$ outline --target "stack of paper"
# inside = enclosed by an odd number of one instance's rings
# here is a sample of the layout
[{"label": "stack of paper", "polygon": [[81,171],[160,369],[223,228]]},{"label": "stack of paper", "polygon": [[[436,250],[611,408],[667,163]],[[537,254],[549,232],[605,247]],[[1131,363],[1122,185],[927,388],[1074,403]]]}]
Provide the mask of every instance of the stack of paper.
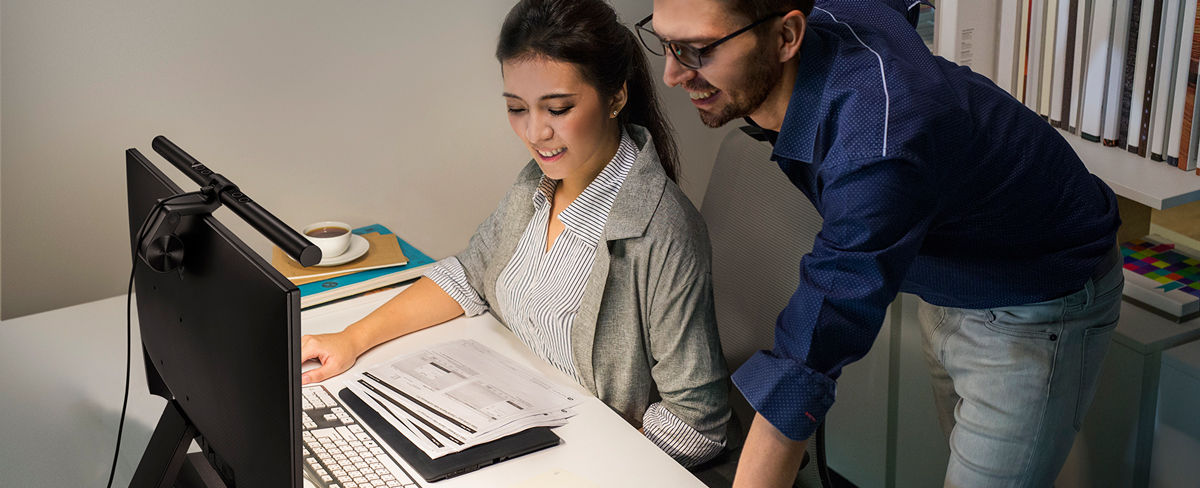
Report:
[{"label": "stack of paper", "polygon": [[575,413],[570,409],[581,402],[578,394],[545,381],[539,374],[521,366],[473,340],[460,340],[446,343],[395,359],[345,381],[349,388],[431,458],[436,458],[504,437],[537,426],[559,426]]}]

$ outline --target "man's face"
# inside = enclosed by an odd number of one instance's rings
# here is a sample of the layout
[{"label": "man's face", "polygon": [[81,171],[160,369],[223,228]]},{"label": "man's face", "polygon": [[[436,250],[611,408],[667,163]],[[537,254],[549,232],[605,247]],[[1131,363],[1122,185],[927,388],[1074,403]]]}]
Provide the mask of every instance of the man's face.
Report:
[{"label": "man's face", "polygon": [[[669,86],[680,86],[688,92],[692,102],[697,107],[702,122],[711,127],[719,127],[734,119],[748,116],[761,105],[782,77],[783,65],[767,40],[760,33],[774,31],[767,25],[742,34],[717,46],[704,57],[701,69],[690,69],[682,65],[668,51],[663,77],[664,82]],[[725,6],[717,0],[655,0],[652,21],[653,30],[665,40],[679,42],[699,48],[719,39],[759,19],[746,19],[727,11]]]}]

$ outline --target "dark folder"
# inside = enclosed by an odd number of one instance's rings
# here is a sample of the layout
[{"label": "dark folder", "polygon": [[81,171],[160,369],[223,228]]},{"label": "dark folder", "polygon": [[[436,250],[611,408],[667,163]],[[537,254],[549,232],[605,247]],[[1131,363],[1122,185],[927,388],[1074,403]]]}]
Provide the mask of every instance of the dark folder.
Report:
[{"label": "dark folder", "polygon": [[346,387],[337,393],[344,403],[349,407],[395,451],[427,481],[433,482],[470,472],[492,464],[557,445],[561,439],[547,427],[535,427],[455,453],[432,459],[397,430],[377,412]]}]

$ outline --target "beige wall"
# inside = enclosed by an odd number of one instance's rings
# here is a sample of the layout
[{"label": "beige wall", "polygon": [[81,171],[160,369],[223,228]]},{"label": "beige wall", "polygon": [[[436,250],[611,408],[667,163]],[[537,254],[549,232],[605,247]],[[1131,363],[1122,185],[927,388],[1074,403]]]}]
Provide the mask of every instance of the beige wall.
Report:
[{"label": "beige wall", "polygon": [[[3,147],[2,140],[3,131],[2,116],[0,116],[0,277],[3,277],[3,217],[3,193],[2,189],[3,185],[3,159],[2,161]],[[0,0],[0,54],[2,54],[3,26],[3,1]],[[0,285],[0,318],[4,318],[3,307],[3,294],[2,283]],[[3,93],[3,82],[2,57],[0,57],[0,93]],[[2,96],[0,96],[0,115],[3,111]]]},{"label": "beige wall", "polygon": [[[117,2],[70,2],[63,0],[4,0],[0,7],[0,139],[8,142],[0,150],[0,303],[4,319],[125,293],[129,262],[124,194],[123,149],[137,146],[188,189],[196,187],[150,150],[150,139],[161,133],[235,182],[284,221],[295,226],[333,217],[355,224],[381,221],[436,258],[460,250],[478,223],[489,213],[529,156],[508,128],[501,99],[499,70],[492,55],[501,20],[511,1],[441,0],[195,2],[132,0]],[[683,91],[662,89],[683,149],[683,189],[699,204],[722,132],[702,127]],[[618,0],[613,2],[628,24],[649,12],[648,1]],[[266,251],[267,242],[242,226],[232,225],[257,248]]]}]

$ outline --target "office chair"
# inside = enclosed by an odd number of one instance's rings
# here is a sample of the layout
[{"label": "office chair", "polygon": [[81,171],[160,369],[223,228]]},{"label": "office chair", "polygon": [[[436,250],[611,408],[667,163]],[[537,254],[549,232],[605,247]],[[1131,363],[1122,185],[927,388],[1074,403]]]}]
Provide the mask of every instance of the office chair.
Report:
[{"label": "office chair", "polygon": [[[822,219],[808,199],[791,183],[775,162],[770,160],[771,145],[751,138],[750,131],[735,130],[728,133],[720,146],[701,208],[712,242],[712,275],[717,323],[724,353],[730,372],[734,371],[759,349],[772,349],[776,318],[798,286],[800,257],[811,251],[814,240],[822,225]],[[730,401],[734,417],[728,442],[730,451],[739,451],[755,412],[736,388],[731,388]],[[810,459],[818,461],[802,469],[796,486],[829,486],[820,481],[820,472],[824,470],[823,449],[823,432],[819,432],[809,448]]]}]

